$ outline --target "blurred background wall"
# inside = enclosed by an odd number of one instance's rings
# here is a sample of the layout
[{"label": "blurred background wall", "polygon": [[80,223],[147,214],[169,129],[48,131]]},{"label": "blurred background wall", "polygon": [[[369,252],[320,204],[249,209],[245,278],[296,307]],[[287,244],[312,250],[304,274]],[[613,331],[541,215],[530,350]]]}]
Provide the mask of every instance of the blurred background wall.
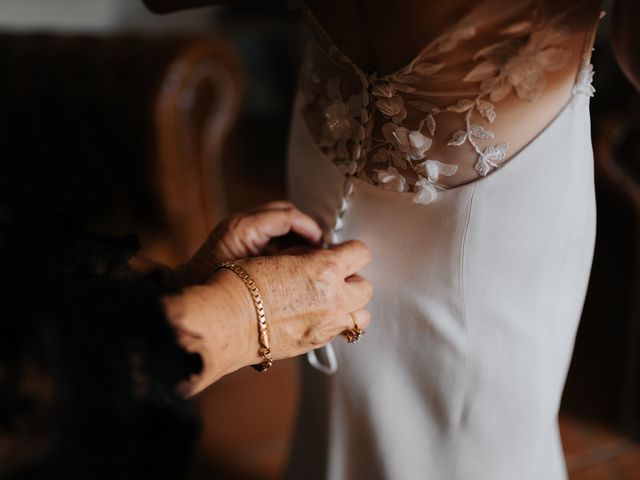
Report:
[{"label": "blurred background wall", "polygon": [[160,17],[151,13],[138,0],[3,0],[0,4],[0,28],[4,30],[53,30],[71,32],[85,31],[104,32],[139,31],[153,31],[157,32],[178,31],[191,33],[207,31],[211,26],[212,7]]}]

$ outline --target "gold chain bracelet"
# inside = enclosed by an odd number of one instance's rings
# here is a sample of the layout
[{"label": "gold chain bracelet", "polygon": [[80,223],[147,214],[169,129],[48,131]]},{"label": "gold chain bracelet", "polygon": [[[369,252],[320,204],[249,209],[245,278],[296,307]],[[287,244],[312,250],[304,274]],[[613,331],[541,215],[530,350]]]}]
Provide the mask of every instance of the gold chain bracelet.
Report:
[{"label": "gold chain bracelet", "polygon": [[218,265],[213,273],[214,275],[221,269],[228,269],[237,275],[245,284],[252,298],[256,312],[258,324],[258,337],[261,348],[260,351],[263,360],[260,364],[252,365],[253,368],[260,372],[264,372],[272,366],[273,362],[271,357],[270,342],[267,327],[266,314],[260,292],[255,282],[247,272],[240,266],[231,262],[225,262]]}]

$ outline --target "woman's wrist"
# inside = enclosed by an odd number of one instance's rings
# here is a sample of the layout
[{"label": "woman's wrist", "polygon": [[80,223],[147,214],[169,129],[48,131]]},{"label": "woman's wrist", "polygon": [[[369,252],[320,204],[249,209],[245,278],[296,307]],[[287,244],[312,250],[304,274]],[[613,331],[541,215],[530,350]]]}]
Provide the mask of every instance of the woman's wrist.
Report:
[{"label": "woman's wrist", "polygon": [[236,359],[233,370],[256,363],[260,360],[256,318],[256,311],[250,295],[243,281],[234,273],[226,269],[221,269],[213,276],[204,288],[210,288],[213,301],[220,306],[220,316],[224,318],[224,322],[228,330],[235,339],[234,344],[237,348],[237,355],[230,355]]},{"label": "woman's wrist", "polygon": [[259,362],[258,344],[255,321],[255,310],[250,297],[242,281],[229,271],[220,271],[207,284],[185,288],[179,295],[165,297],[163,301],[168,320],[174,327],[180,343],[186,350],[201,354],[204,367],[200,375],[191,382],[194,389],[191,394],[201,390],[221,377],[242,367]]}]

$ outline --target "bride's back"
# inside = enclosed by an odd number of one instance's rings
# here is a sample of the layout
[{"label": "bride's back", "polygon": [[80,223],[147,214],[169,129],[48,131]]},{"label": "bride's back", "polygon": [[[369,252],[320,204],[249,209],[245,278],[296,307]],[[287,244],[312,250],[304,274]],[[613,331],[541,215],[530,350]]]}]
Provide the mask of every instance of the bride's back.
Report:
[{"label": "bride's back", "polygon": [[[319,146],[342,168],[373,184],[388,188],[389,168],[403,180],[397,185],[410,190],[422,179],[431,182],[435,190],[463,184],[489,173],[524,147],[555,117],[569,99],[579,70],[586,65],[601,4],[590,0],[450,0],[446,2],[377,0],[364,2],[360,0],[308,0],[307,14],[315,32],[302,78],[301,89],[305,94],[305,119]],[[447,165],[424,163],[427,158]]]}]

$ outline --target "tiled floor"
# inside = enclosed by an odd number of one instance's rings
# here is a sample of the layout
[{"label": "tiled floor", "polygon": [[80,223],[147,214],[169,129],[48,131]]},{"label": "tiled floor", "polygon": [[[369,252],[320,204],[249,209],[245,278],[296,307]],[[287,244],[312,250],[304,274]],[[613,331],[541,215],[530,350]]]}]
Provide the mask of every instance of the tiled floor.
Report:
[{"label": "tiled floor", "polygon": [[560,426],[570,480],[640,480],[640,445],[614,432],[609,428],[587,421],[561,415]]},{"label": "tiled floor", "polygon": [[[275,480],[279,478],[287,458],[289,441],[294,426],[298,384],[297,365],[294,361],[279,362],[268,376],[257,375],[250,369],[245,369],[224,379],[202,394],[200,401],[203,413],[204,431],[201,456],[217,474],[216,478],[235,479]],[[640,480],[640,445],[601,425],[566,415],[561,415],[560,426],[570,480]]]},{"label": "tiled floor", "polygon": [[[290,439],[293,433],[298,397],[298,373],[296,360],[278,361],[267,375],[259,375],[252,369],[246,368],[224,378],[202,393],[198,398],[203,424],[201,451],[199,455],[199,467],[216,473],[215,478],[239,480],[275,480],[280,478],[287,459]],[[212,476],[197,476],[197,480]]]}]

